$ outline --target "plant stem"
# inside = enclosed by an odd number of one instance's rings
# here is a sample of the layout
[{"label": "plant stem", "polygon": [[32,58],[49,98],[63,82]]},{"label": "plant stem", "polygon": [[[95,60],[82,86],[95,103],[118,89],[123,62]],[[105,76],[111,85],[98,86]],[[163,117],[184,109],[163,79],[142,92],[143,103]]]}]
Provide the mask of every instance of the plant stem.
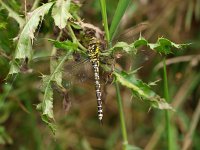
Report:
[{"label": "plant stem", "polygon": [[[53,48],[51,52],[51,56],[55,56],[57,52],[57,49],[54,45]],[[59,33],[58,38],[57,36],[56,41],[59,41],[63,33],[62,29]]]},{"label": "plant stem", "polygon": [[68,31],[69,31],[72,38],[73,43],[77,43],[80,48],[84,51],[86,52],[87,50],[78,40],[75,35],[74,32],[71,27],[69,23],[67,26]]},{"label": "plant stem", "polygon": [[[166,110],[165,113],[166,129],[167,133],[167,138],[168,150],[172,150],[173,145],[172,145],[173,143],[171,137],[171,128],[170,119],[171,121],[170,116],[170,114],[168,110]],[[167,76],[166,65],[166,59],[164,56],[163,63],[163,71],[164,87],[164,98],[168,101],[169,101],[169,97],[168,84]]]},{"label": "plant stem", "polygon": [[117,81],[115,81],[115,85],[117,98],[118,108],[119,108],[120,120],[121,127],[123,140],[123,149],[125,150],[127,149],[128,141],[126,127],[125,123],[125,119],[123,109],[122,102],[122,98],[121,98],[119,86]]},{"label": "plant stem", "polygon": [[[118,107],[120,116],[120,122],[122,135],[123,141],[123,150],[127,150],[128,142],[127,132],[126,130],[125,119],[123,109],[122,102],[122,98],[121,98],[119,86],[117,81],[115,81],[116,94],[117,98]],[[109,32],[107,19],[106,6],[105,0],[100,0],[101,8],[102,16],[103,20],[104,30],[106,34],[106,39],[109,47],[111,46],[110,43],[110,32]]]}]

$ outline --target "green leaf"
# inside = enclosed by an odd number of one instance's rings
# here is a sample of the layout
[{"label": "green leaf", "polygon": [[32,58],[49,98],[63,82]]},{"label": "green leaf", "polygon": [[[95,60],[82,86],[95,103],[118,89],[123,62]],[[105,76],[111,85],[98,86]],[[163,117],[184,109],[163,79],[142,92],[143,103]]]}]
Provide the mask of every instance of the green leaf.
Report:
[{"label": "green leaf", "polygon": [[79,30],[83,28],[80,26],[81,25],[76,22],[72,22],[71,20],[70,24],[73,28]]},{"label": "green leaf", "polygon": [[173,53],[172,48],[180,49],[184,48],[189,45],[191,44],[176,44],[169,40],[165,38],[159,38],[156,43],[151,44],[153,43],[151,43],[147,45],[151,48],[150,49],[154,50],[159,53],[168,54],[172,53],[172,51]]},{"label": "green leaf", "polygon": [[59,27],[61,29],[65,28],[65,27],[67,24],[68,19],[72,17],[70,13],[69,14],[71,0],[57,0],[57,1],[52,10],[52,16],[54,19],[55,25]]},{"label": "green leaf", "polygon": [[76,18],[77,20],[78,15],[79,17],[78,13],[80,9],[81,5],[82,4],[77,3],[72,1],[70,5],[70,11],[69,9],[70,14],[74,17],[72,18]]},{"label": "green leaf", "polygon": [[172,46],[171,41],[168,40],[163,38],[159,38],[157,42],[158,43],[153,44],[149,44],[150,48],[157,51],[157,52],[161,53],[168,54],[172,53],[171,48]]},{"label": "green leaf", "polygon": [[32,51],[32,41],[34,37],[34,33],[40,21],[41,20],[42,20],[45,14],[48,13],[49,10],[53,4],[52,1],[51,3],[47,3],[41,6],[35,10],[30,14],[31,16],[30,18],[23,29],[19,37],[19,38],[16,49],[15,55],[15,59],[20,59],[31,58]]},{"label": "green leaf", "polygon": [[78,44],[72,42],[68,40],[62,42],[50,39],[48,40],[52,42],[53,42],[55,47],[60,49],[69,50],[74,50],[78,49]]},{"label": "green leaf", "polygon": [[[54,80],[58,86],[59,85],[61,88],[62,86],[62,67],[60,68],[56,71],[54,76],[56,76],[53,78],[53,82]],[[51,73],[53,73],[62,60],[63,58],[64,57],[59,57],[59,59],[57,60],[52,60],[50,66]]]},{"label": "green leaf", "polygon": [[54,135],[55,135],[56,130],[56,126],[54,122],[53,124],[49,119],[47,115],[42,115],[42,121],[46,123],[51,130]]},{"label": "green leaf", "polygon": [[157,51],[155,52],[166,54],[164,55],[169,54],[173,52],[172,49],[173,48],[177,49],[181,49],[186,47],[191,44],[178,44],[174,43],[171,41],[165,38],[159,38],[156,43],[148,43],[148,41],[144,38],[140,36],[139,39],[134,41],[133,43],[129,44],[125,42],[117,42],[113,47],[108,50],[107,50],[103,53],[101,55],[107,56],[116,51],[119,50],[119,51],[128,53],[133,52],[136,54],[137,53],[137,49],[143,46],[147,46],[152,50]]},{"label": "green leaf", "polygon": [[54,121],[53,108],[53,91],[51,87],[51,76],[44,75],[42,76],[43,82],[42,89],[44,93],[43,101],[42,102],[38,104],[36,109],[40,111],[42,113],[41,116],[42,120],[47,124],[53,133],[54,135],[56,130],[55,125],[53,121]]},{"label": "green leaf", "polygon": [[18,23],[21,29],[24,25],[25,23],[25,22],[23,18],[21,18],[19,14],[13,10],[8,6],[1,0],[0,1],[0,3],[4,9],[5,8],[8,12],[10,17],[14,18]]},{"label": "green leaf", "polygon": [[135,52],[136,54],[136,50],[134,46],[132,45],[127,44],[129,43],[123,42],[118,42],[110,49],[108,50],[114,52],[115,50],[119,50],[124,51],[127,53],[131,52]]},{"label": "green leaf", "polygon": [[63,65],[66,59],[67,59],[71,56],[72,50],[69,50],[67,54],[60,59],[59,63],[56,63],[56,67],[55,65],[50,75],[43,75],[42,78],[43,79],[42,90],[44,94],[43,99],[41,103],[37,105],[37,109],[41,111],[42,113],[42,119],[51,129],[54,134],[55,134],[55,127],[54,123],[52,123],[54,119],[53,110],[53,91],[51,87],[52,82],[56,81],[57,83],[61,85],[62,79],[57,79],[60,77],[57,77],[58,73],[60,73],[62,70]]},{"label": "green leaf", "polygon": [[116,80],[122,84],[124,86],[132,90],[132,91],[134,95],[147,101],[153,107],[160,109],[169,109],[173,110],[173,108],[162,98],[153,91],[148,84],[145,83],[140,80],[136,79],[132,74],[128,74],[128,73],[122,71],[122,72],[115,71],[114,74],[116,76]]},{"label": "green leaf", "polygon": [[52,80],[50,76],[44,75],[42,76],[43,82],[42,89],[44,93],[44,98],[42,99],[44,99],[42,103],[42,106],[43,114],[41,115],[45,115],[51,119],[54,119],[53,114],[53,91],[51,87],[51,80]]},{"label": "green leaf", "polygon": [[148,41],[142,37],[141,36],[138,40],[134,41],[134,43],[130,45],[132,45],[136,48],[138,48],[142,46],[146,46],[148,43]]}]

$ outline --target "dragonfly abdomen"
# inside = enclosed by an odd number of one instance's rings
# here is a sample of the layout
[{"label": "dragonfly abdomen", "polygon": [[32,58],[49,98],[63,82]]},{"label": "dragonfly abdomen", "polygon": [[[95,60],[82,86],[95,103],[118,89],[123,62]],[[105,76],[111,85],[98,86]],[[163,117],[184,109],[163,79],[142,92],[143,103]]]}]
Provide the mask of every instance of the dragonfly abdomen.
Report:
[{"label": "dragonfly abdomen", "polygon": [[103,111],[102,102],[101,95],[102,97],[101,91],[101,87],[99,73],[99,63],[98,61],[94,61],[92,64],[93,66],[95,81],[95,85],[96,95],[97,101],[98,117],[101,122],[103,118]]},{"label": "dragonfly abdomen", "polygon": [[101,122],[102,122],[103,116],[103,111],[102,102],[101,95],[102,97],[101,88],[99,72],[99,59],[100,45],[98,40],[96,39],[92,39],[90,43],[89,42],[88,54],[91,64],[92,62],[93,72],[94,70],[95,86],[97,102],[98,117],[100,121]]}]

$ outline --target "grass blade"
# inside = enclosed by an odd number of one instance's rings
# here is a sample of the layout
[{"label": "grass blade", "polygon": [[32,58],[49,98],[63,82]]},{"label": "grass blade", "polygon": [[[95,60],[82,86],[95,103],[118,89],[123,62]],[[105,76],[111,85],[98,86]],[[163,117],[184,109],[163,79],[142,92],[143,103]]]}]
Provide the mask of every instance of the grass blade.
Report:
[{"label": "grass blade", "polygon": [[112,40],[118,27],[121,20],[123,16],[124,15],[127,8],[131,0],[119,0],[118,5],[113,18],[110,29],[110,39]]},{"label": "grass blade", "polygon": [[105,0],[100,0],[101,10],[103,21],[104,30],[106,34],[106,39],[109,44],[110,38],[110,36],[108,26],[107,16],[106,9],[106,5]]}]

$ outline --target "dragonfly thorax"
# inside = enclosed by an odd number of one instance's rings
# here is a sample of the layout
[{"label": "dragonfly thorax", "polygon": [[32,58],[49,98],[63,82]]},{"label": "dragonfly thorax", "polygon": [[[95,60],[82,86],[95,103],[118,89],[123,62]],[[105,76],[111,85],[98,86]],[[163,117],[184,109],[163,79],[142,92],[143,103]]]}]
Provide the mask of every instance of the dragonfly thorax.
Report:
[{"label": "dragonfly thorax", "polygon": [[100,41],[98,39],[94,38],[93,37],[89,44],[88,49],[88,55],[91,62],[98,61],[99,59],[100,45]]}]

